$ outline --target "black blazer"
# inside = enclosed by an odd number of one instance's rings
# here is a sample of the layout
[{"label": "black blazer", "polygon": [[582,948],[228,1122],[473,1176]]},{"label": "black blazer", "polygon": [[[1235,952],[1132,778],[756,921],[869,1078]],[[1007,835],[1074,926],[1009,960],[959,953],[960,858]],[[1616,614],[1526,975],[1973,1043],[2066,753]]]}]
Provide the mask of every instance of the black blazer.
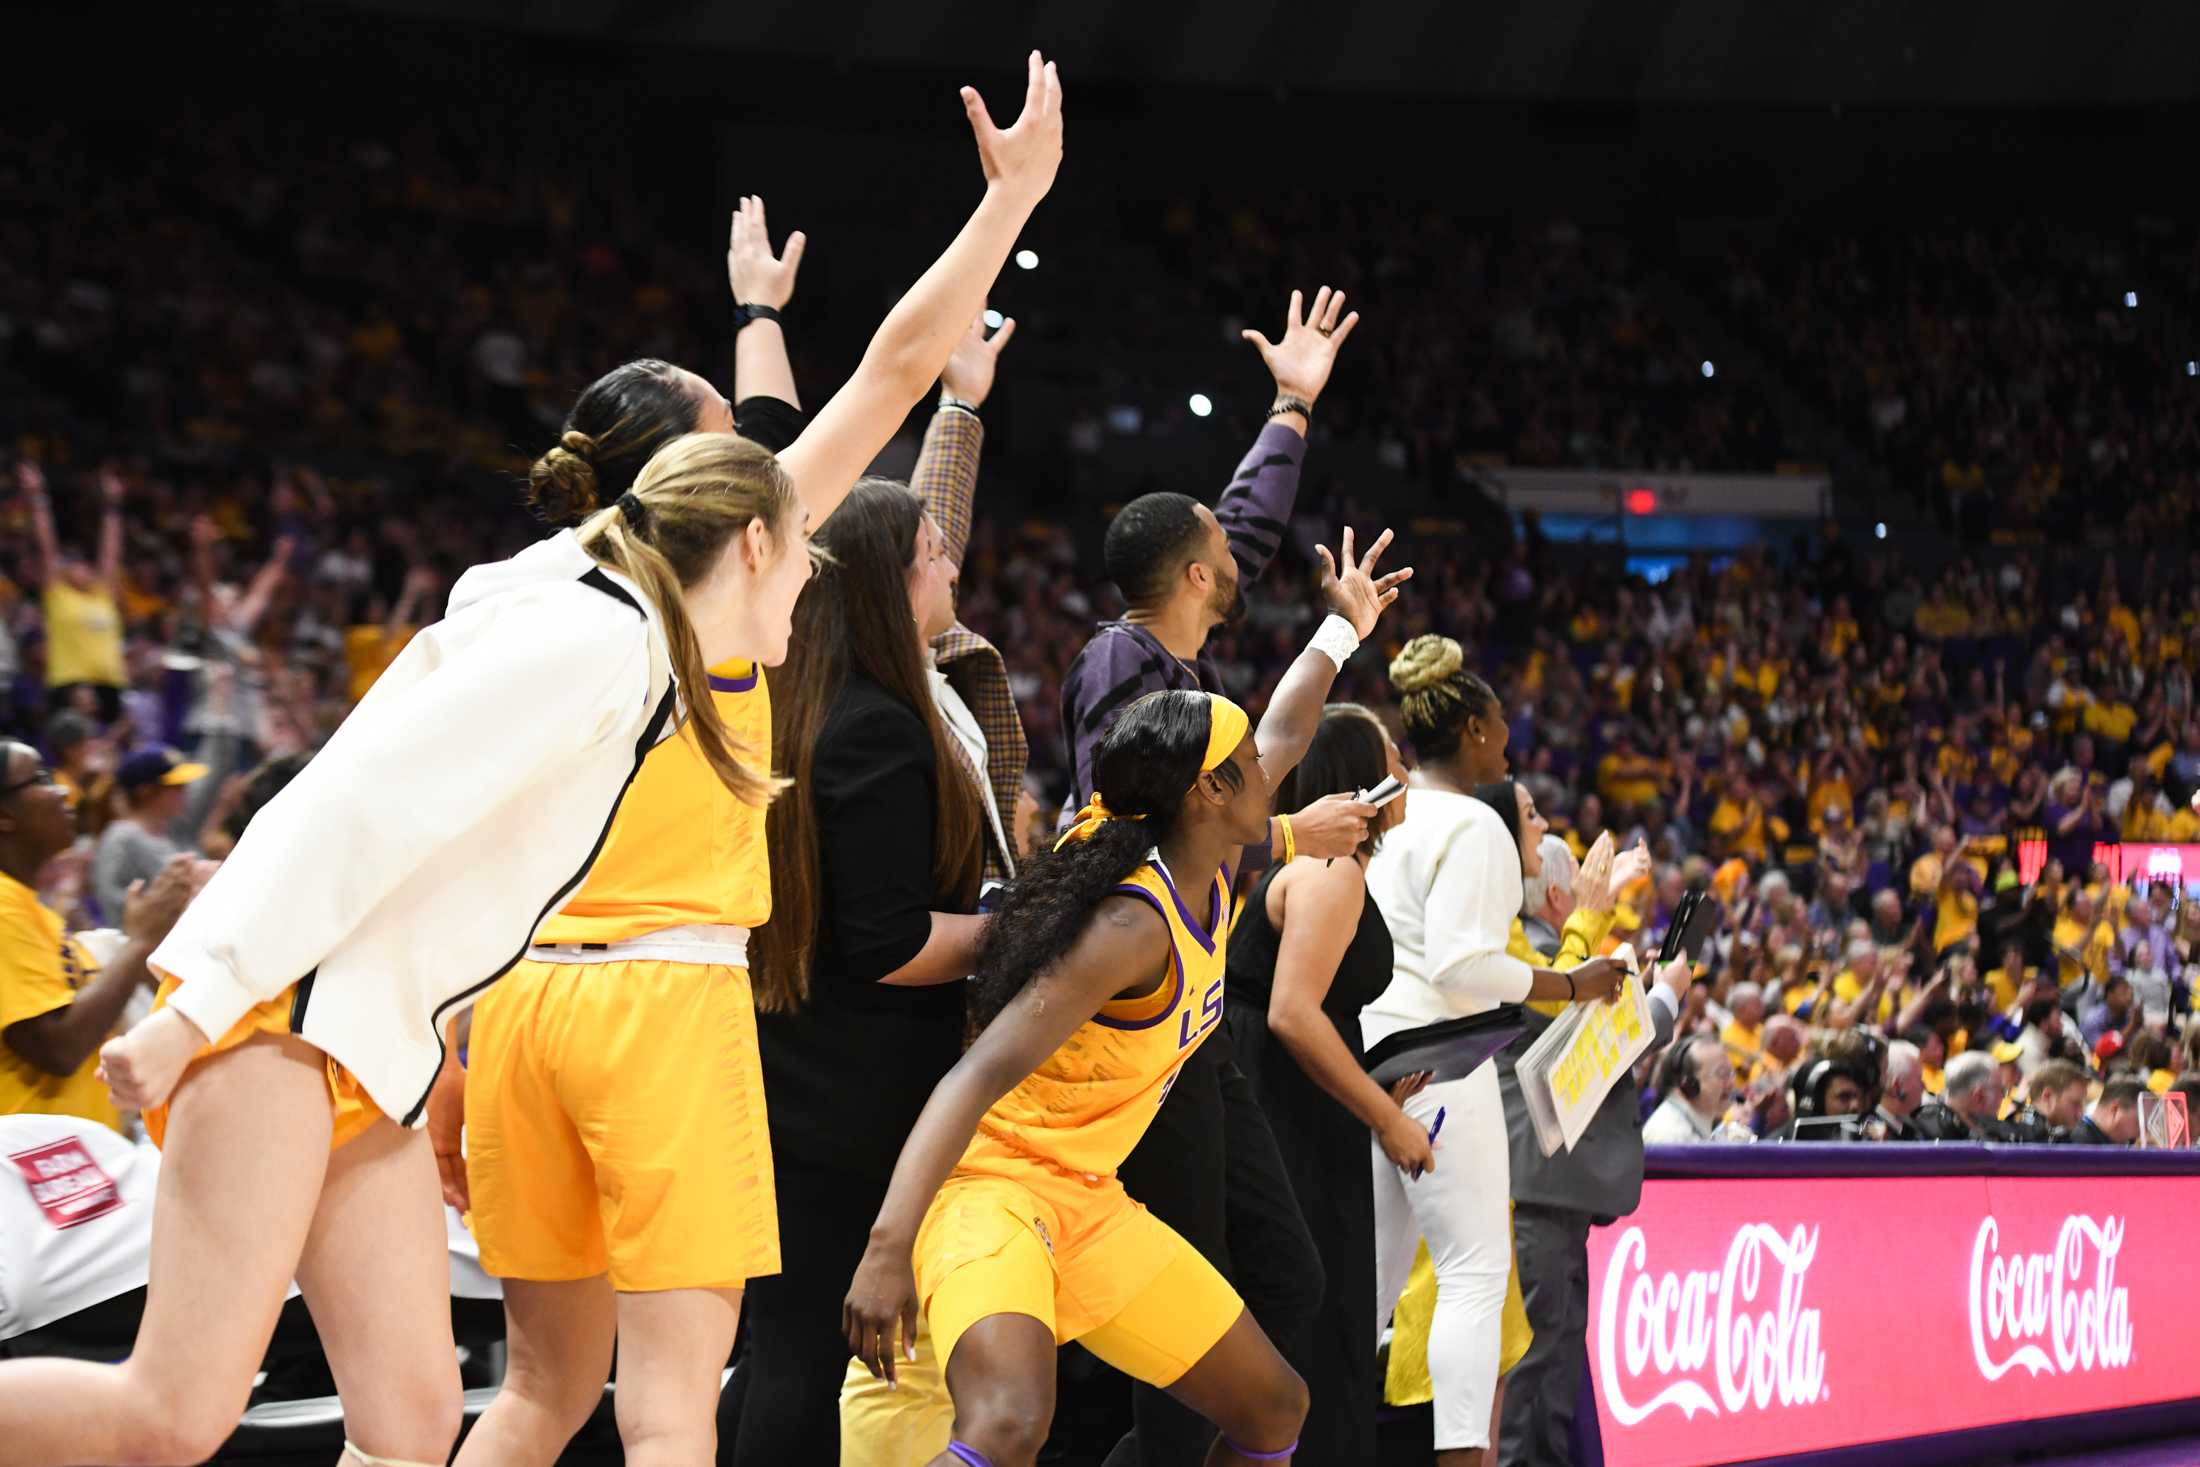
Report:
[{"label": "black blazer", "polygon": [[811,785],[820,863],[820,914],[805,1008],[794,1014],[759,1014],[757,1023],[775,1157],[885,1179],[934,1084],[959,1058],[964,1027],[964,984],[896,988],[877,981],[913,959],[929,938],[931,911],[959,909],[932,881],[935,828],[935,762],[923,718],[859,671],[853,669],[818,732]]}]

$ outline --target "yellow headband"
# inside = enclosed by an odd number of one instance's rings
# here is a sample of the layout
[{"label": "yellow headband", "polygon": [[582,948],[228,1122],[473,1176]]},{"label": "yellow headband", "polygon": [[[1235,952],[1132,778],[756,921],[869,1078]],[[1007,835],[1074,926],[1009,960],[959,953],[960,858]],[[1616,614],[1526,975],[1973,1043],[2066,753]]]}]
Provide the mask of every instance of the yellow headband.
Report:
[{"label": "yellow headband", "polygon": [[[1210,729],[1207,746],[1200,768],[1201,773],[1211,772],[1225,762],[1246,736],[1250,727],[1249,716],[1233,701],[1211,692],[1207,695],[1210,711]],[[1106,821],[1122,818],[1142,821],[1144,815],[1120,816],[1109,809],[1101,793],[1095,791],[1057,842],[1055,850],[1091,838]]]}]

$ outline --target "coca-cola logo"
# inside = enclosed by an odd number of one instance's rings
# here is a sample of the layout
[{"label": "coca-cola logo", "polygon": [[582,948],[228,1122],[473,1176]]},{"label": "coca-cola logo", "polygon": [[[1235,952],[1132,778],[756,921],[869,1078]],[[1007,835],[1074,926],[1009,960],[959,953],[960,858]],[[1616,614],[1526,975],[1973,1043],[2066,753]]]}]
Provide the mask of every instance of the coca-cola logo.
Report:
[{"label": "coca-cola logo", "polygon": [[2099,1222],[2087,1215],[2066,1216],[2053,1247],[2047,1252],[2000,1254],[1998,1221],[1990,1214],[1980,1223],[1972,1248],[1968,1290],[1970,1338],[1977,1367],[1989,1383],[2022,1365],[2032,1376],[2127,1367],[2134,1357],[2128,1290],[2115,1282],[2115,1268],[2125,1235],[2125,1220],[2113,1216]]},{"label": "coca-cola logo", "polygon": [[[1609,1413],[1622,1425],[1633,1425],[1665,1407],[1677,1407],[1687,1419],[1756,1407],[1809,1405],[1826,1398],[1826,1354],[1820,1346],[1820,1310],[1802,1306],[1804,1280],[1818,1249],[1819,1229],[1798,1225],[1785,1235],[1769,1224],[1751,1222],[1734,1233],[1720,1270],[1655,1273],[1647,1267],[1648,1242],[1641,1227],[1626,1228],[1615,1244],[1605,1276],[1598,1321],[1598,1377]],[[1628,1386],[1647,1377],[1653,1382],[1675,1376],[1645,1401],[1630,1401]]]}]

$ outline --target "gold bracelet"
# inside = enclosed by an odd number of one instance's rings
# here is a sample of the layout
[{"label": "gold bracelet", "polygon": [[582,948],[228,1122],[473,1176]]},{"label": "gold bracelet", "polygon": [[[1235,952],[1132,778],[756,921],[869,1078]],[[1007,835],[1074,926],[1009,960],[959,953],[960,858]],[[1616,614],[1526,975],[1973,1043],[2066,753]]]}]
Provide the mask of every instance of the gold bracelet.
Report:
[{"label": "gold bracelet", "polygon": [[1278,815],[1277,819],[1283,840],[1283,863],[1287,864],[1295,859],[1296,847],[1290,817],[1286,815]]}]

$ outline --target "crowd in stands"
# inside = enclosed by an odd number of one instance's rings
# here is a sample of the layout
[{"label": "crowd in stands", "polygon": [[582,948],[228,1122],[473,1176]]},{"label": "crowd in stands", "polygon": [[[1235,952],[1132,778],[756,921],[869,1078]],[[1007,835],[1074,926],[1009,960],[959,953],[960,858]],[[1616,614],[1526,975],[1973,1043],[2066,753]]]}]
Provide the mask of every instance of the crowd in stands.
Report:
[{"label": "crowd in stands", "polygon": [[[114,831],[213,829],[243,770],[323,740],[467,564],[510,550],[531,532],[500,480],[562,411],[570,386],[615,354],[723,361],[724,278],[708,240],[675,239],[616,172],[549,171],[538,150],[489,133],[278,136],[239,123],[159,140],[165,167],[101,172],[99,133],[55,126],[10,164],[16,188],[43,203],[0,224],[0,375],[10,392],[10,481],[0,507],[0,706],[80,788],[84,848],[56,868],[52,892],[82,922],[118,923],[117,892],[155,866],[164,841]],[[2180,907],[2165,959],[2148,903],[2096,869],[2096,844],[2200,835],[2186,800],[2200,774],[2192,669],[2200,657],[2200,570],[2162,551],[2137,566],[2048,553],[1951,562],[1920,574],[1827,534],[1804,559],[1757,553],[1689,566],[1658,585],[1585,576],[1530,523],[1511,546],[1430,554],[1390,636],[1455,635],[1500,691],[1545,803],[1578,852],[1604,827],[1651,842],[1661,872],[1646,928],[1681,883],[1712,881],[1735,909],[1709,1011],[1742,982],[1819,1025],[1854,1019],[1862,934],[1902,955],[1878,977],[1889,1036],[1932,1030],[1946,1059],[2057,978],[2072,1033],[2025,1040],[2031,1060],[2068,1050],[2097,1066],[2105,1046],[2075,1032],[2118,973],[2149,974],[2127,1038],[2155,1080],[2179,1068],[2145,1041],[2176,1037],[2192,940]],[[1373,439],[1405,466],[1459,461],[1767,470],[1782,456],[1772,411],[1753,390],[1699,375],[1704,348],[1668,320],[1630,244],[1554,217],[1503,227],[1404,202],[1332,222],[1302,193],[1273,204],[1183,197],[1160,218],[1158,297],[1230,318],[1331,261],[1381,320],[1323,405],[1322,434]],[[2041,526],[2080,502],[2136,533],[2183,523],[2200,399],[2113,288],[2125,259],[2033,231],[1749,244],[1704,292],[1876,453],[1889,474],[2005,526]],[[1121,609],[1069,516],[989,515],[976,525],[960,591],[964,620],[1006,646],[1044,810],[1067,794],[1059,682],[1094,621]],[[1240,687],[1261,687],[1299,645],[1298,615],[1260,603],[1209,647]],[[215,773],[148,814],[145,752],[176,746]],[[797,373],[840,345],[789,331]],[[2045,880],[2019,879],[2025,835],[2047,841]],[[1337,694],[1382,703],[1381,682],[1355,665]],[[1304,546],[1287,542],[1274,576],[1309,574]],[[2147,268],[2178,282],[2182,256],[2161,246]],[[109,564],[100,537],[117,504],[120,539]]]},{"label": "crowd in stands", "polygon": [[1972,538],[2112,533],[2135,542],[2189,524],[2200,435],[2200,392],[2176,329],[2192,303],[2194,241],[2188,233],[2151,220],[2125,238],[2061,232],[2035,226],[1833,234],[1759,234],[1731,247],[1721,265],[1697,273],[1700,292],[1870,456],[1900,494],[1930,507],[1940,522]]}]

